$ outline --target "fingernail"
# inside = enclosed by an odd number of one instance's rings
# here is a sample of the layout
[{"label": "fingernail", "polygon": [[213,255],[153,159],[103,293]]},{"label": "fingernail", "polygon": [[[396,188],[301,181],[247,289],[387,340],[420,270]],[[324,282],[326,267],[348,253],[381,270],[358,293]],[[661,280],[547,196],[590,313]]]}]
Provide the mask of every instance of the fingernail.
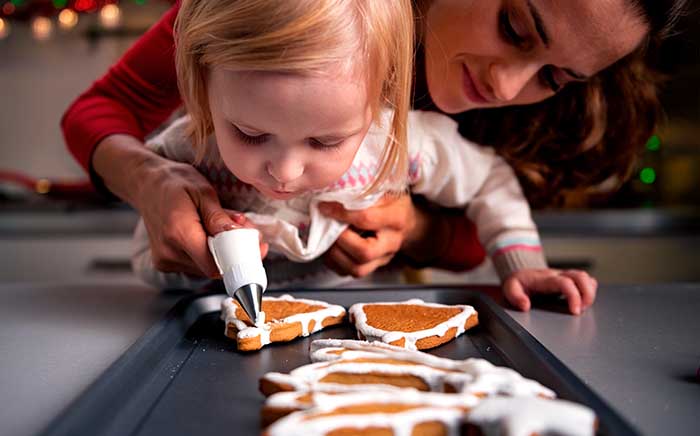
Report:
[{"label": "fingernail", "polygon": [[243,213],[239,213],[235,212],[237,213],[231,213],[230,215],[233,220],[238,223],[241,224],[246,220],[245,216]]},{"label": "fingernail", "polygon": [[573,311],[575,315],[580,315],[581,311],[581,308],[577,306],[578,307],[574,307]]}]

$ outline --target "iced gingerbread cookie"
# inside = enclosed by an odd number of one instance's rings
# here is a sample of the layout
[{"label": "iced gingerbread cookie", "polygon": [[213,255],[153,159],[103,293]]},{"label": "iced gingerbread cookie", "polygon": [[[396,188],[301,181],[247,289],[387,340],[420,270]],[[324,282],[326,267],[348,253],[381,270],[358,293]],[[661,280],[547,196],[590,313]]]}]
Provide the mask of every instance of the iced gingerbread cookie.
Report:
[{"label": "iced gingerbread cookie", "polygon": [[445,343],[478,324],[478,318],[476,310],[472,306],[464,305],[445,305],[425,302],[419,299],[414,299],[403,302],[368,303],[355,304],[349,308],[350,320],[355,326],[359,338],[372,341],[376,340],[410,349],[430,349]]},{"label": "iced gingerbread cookie", "polygon": [[567,401],[524,397],[490,397],[482,400],[468,412],[466,419],[467,423],[464,434],[478,436],[476,435],[531,436],[535,435],[546,436],[550,435],[565,436],[594,436],[597,428],[597,420],[594,412],[585,406]]},{"label": "iced gingerbread cookie", "polygon": [[361,434],[366,435],[458,435],[468,411],[478,403],[478,397],[466,395],[454,395],[413,391],[408,391],[399,396],[392,392],[354,393],[331,395],[319,393],[311,393],[301,399],[287,393],[279,394],[269,398],[266,404],[269,412],[274,408],[295,408],[301,401],[305,409],[292,413],[278,420],[262,433],[267,436],[308,435],[308,436]]},{"label": "iced gingerbread cookie", "polygon": [[408,391],[398,396],[393,391],[374,391],[370,396],[365,392],[326,393],[322,392],[283,392],[277,393],[267,398],[262,408],[261,417],[263,427],[267,426],[283,417],[292,413],[333,404],[341,403],[345,406],[378,402],[378,400],[386,402],[402,401],[406,404],[411,404],[456,406],[466,411],[478,403],[480,398],[470,394],[463,394],[425,393],[418,391]]},{"label": "iced gingerbread cookie", "polygon": [[263,297],[260,316],[255,324],[251,322],[243,310],[233,298],[227,298],[222,302],[221,316],[225,323],[225,336],[236,340],[238,349],[242,351],[248,351],[257,350],[272,342],[284,342],[319,331],[325,327],[343,322],[346,312],[342,306],[332,305],[321,301],[305,299],[297,299],[289,295],[284,295],[280,297]]},{"label": "iced gingerbread cookie", "polygon": [[388,359],[419,364],[446,371],[442,391],[448,392],[471,393],[480,396],[519,396],[549,398],[555,398],[555,393],[538,382],[521,376],[518,372],[506,367],[496,366],[484,359],[472,358],[461,360],[455,360],[436,356],[416,350],[410,350],[377,341],[371,342],[355,340],[322,339],[311,342],[310,353],[312,362],[325,362],[366,358],[381,356]]},{"label": "iced gingerbread cookie", "polygon": [[264,375],[260,381],[260,391],[267,396],[281,391],[316,392],[341,392],[410,389],[429,392],[464,393],[483,397],[492,395],[537,396],[547,398],[555,398],[554,392],[535,381],[527,379],[511,369],[495,366],[483,359],[454,360],[438,357],[419,351],[408,350],[382,343],[346,340],[318,340],[311,343],[311,359],[316,362],[295,369],[288,374],[271,372]]}]

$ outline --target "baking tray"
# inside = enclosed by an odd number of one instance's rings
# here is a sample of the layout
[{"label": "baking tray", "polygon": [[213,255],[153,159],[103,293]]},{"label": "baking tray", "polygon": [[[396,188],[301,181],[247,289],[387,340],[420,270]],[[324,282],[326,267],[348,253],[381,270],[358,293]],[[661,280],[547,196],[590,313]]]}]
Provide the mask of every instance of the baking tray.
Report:
[{"label": "baking tray", "polygon": [[[332,327],[313,335],[287,343],[270,345],[257,352],[242,353],[236,350],[235,342],[223,336],[224,324],[218,317],[223,294],[204,294],[183,298],[160,322],[155,325],[98,379],[90,388],[46,429],[45,436],[72,435],[114,436],[222,434],[241,435],[256,435],[260,433],[259,416],[264,397],[258,391],[258,378],[270,371],[287,372],[309,362],[308,351],[311,340],[325,338],[354,338],[354,329],[348,324]],[[508,366],[554,390],[562,398],[585,404],[594,409],[599,418],[599,435],[635,435],[639,434],[564,365],[478,288],[421,286],[325,290],[295,290],[289,293],[301,298],[315,298],[348,307],[355,302],[398,301],[414,298],[445,304],[471,304],[479,311],[480,325],[458,338],[429,352],[436,355],[458,359],[482,357],[497,365]],[[279,295],[283,292],[269,292],[265,295]]]}]

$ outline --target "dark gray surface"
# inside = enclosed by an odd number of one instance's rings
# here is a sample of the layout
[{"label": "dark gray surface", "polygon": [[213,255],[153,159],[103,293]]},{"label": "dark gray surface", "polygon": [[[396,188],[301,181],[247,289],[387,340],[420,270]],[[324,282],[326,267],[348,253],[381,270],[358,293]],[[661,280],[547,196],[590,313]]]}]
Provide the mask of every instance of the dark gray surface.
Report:
[{"label": "dark gray surface", "polygon": [[700,366],[700,284],[669,284],[659,285],[612,287],[603,286],[594,305],[580,317],[572,317],[568,315],[536,309],[529,313],[509,312],[517,321],[628,419],[633,425],[649,435],[697,435],[700,430],[700,380],[696,377]]},{"label": "dark gray surface", "polygon": [[0,405],[0,436],[27,436],[37,434],[78,396],[175,303],[180,296],[166,296],[146,287],[123,284],[111,284],[105,279],[98,281],[73,283],[0,285]]},{"label": "dark gray surface", "polygon": [[[596,304],[580,318],[536,308],[530,313],[509,313],[637,428],[647,435],[667,434],[682,435],[697,435],[700,386],[693,376],[700,363],[700,316],[700,284],[640,287],[603,286]],[[0,434],[10,436],[34,435],[65,408],[173,304],[174,298],[157,294],[145,287],[117,285],[102,281],[96,283],[39,285],[0,285],[0,405]]]}]

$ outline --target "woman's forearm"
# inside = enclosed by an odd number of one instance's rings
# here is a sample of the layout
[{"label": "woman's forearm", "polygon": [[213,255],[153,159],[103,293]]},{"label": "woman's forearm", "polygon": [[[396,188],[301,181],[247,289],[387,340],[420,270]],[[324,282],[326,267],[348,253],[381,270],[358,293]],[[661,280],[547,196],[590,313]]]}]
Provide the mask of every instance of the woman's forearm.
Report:
[{"label": "woman's forearm", "polygon": [[414,205],[413,224],[407,233],[401,248],[401,253],[414,263],[419,264],[431,264],[442,256],[447,249],[451,231],[448,224],[446,215],[436,210],[430,210],[424,207],[418,205]]},{"label": "woman's forearm", "polygon": [[98,143],[92,156],[91,165],[93,172],[99,177],[106,188],[115,195],[126,202],[137,208],[140,188],[145,183],[144,176],[149,167],[156,166],[162,158],[145,147],[139,139],[129,135],[118,134],[108,136]]},{"label": "woman's forearm", "polygon": [[431,208],[415,206],[415,223],[412,230],[406,237],[401,249],[401,253],[410,260],[420,266],[428,266],[455,271],[465,271],[473,268],[481,264],[485,258],[486,254],[478,239],[476,228],[472,222],[462,214],[455,214],[449,211]]}]

